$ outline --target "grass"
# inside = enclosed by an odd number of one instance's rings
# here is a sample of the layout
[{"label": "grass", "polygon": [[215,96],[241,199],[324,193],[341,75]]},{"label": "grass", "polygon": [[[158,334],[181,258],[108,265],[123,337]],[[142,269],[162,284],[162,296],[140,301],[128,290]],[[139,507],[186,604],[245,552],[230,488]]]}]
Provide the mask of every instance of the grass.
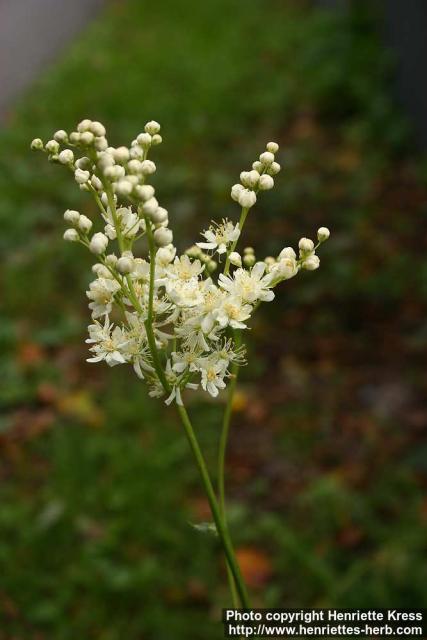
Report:
[{"label": "grass", "polygon": [[[208,519],[207,506],[174,412],[148,400],[141,386],[125,372],[86,365],[84,343],[87,312],[83,293],[89,280],[90,257],[62,243],[62,213],[68,206],[92,214],[92,205],[75,189],[68,176],[27,151],[30,139],[72,126],[85,115],[106,122],[115,144],[132,138],[150,117],[162,122],[165,143],[155,152],[159,169],[156,186],[179,229],[178,244],[184,248],[212,216],[235,215],[228,188],[269,138],[282,142],[284,172],[248,222],[248,241],[264,256],[326,224],[334,235],[322,254],[322,271],[290,283],[274,309],[266,306],[256,321],[250,346],[251,367],[243,373],[229,457],[230,517],[241,563],[259,606],[418,606],[425,600],[426,571],[424,565],[426,518],[421,482],[425,467],[422,352],[424,342],[425,268],[417,221],[426,208],[421,160],[411,157],[407,123],[396,111],[387,86],[391,64],[365,14],[344,16],[315,11],[301,3],[210,0],[202,2],[115,2],[20,102],[1,135],[0,208],[4,316],[0,329],[2,385],[0,519],[0,639],[106,639],[218,638],[220,607],[227,602],[226,581],[216,540],[190,526]],[[191,408],[204,446],[214,462],[218,435],[219,406],[196,401]]]}]

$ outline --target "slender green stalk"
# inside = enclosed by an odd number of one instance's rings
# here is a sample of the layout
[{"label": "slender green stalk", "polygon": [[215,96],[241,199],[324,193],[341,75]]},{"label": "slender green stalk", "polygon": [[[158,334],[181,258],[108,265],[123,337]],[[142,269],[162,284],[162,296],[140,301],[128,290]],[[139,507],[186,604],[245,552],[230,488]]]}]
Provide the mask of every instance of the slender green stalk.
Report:
[{"label": "slender green stalk", "polygon": [[[230,262],[229,257],[231,253],[235,251],[239,238],[237,238],[232,244],[228,252],[227,251],[227,256],[224,268],[224,275],[228,275],[230,267]],[[242,209],[239,221],[240,236],[248,214],[250,208],[242,208]]]},{"label": "slender green stalk", "polygon": [[233,577],[240,600],[244,608],[250,608],[250,604],[246,588],[237,562],[228,531],[221,513],[203,455],[200,449],[197,438],[186,410],[184,406],[177,405],[178,411],[185,429],[187,437],[198,467],[199,471],[208,499],[215,524],[227,561],[230,571]]},{"label": "slender green stalk", "polygon": [[[234,362],[231,367],[232,378],[229,384],[226,407],[224,413],[220,438],[218,456],[217,485],[218,483],[218,498],[220,510],[225,525],[228,530],[228,525],[226,515],[225,492],[225,462],[228,438],[233,405],[234,396],[237,383],[239,368]],[[227,565],[227,571],[230,588],[232,595],[234,608],[239,608],[236,591],[236,587],[233,576]],[[241,345],[241,335],[239,331],[234,331],[236,348]]]}]

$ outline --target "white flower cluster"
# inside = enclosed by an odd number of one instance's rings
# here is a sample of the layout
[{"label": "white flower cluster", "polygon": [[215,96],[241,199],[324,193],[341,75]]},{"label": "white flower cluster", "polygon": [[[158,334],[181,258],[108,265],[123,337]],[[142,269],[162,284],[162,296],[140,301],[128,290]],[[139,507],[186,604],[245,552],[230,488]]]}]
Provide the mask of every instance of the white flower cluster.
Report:
[{"label": "white flower cluster", "polygon": [[[240,173],[240,184],[232,186],[231,196],[242,208],[240,219],[236,224],[227,219],[212,224],[202,235],[204,239],[178,257],[167,212],[157,201],[154,188],[147,181],[157,168],[147,157],[151,147],[161,143],[160,126],[156,121],[148,122],[129,147],[111,147],[107,141],[105,127],[99,122],[84,119],[71,134],[60,129],[46,145],[39,139],[32,140],[32,149],[45,151],[51,161],[67,166],[81,189],[91,193],[99,207],[102,229],[93,233],[93,223],[87,216],[68,209],[63,217],[70,226],[64,233],[65,240],[82,243],[98,258],[92,270],[96,276],[87,291],[93,322],[89,327],[90,362],[106,361],[107,365],[131,364],[139,377],[146,380],[152,396],[166,396],[166,401],[181,404],[182,390],[202,388],[214,397],[226,386],[231,364],[244,364],[244,349],[235,347],[234,331],[247,329],[247,322],[258,305],[274,298],[273,287],[297,274],[301,269],[312,270],[319,268],[319,259],[315,252],[318,246],[329,237],[329,230],[323,227],[318,230],[318,243],[303,237],[299,243],[299,257],[291,247],[283,248],[278,257],[257,261],[253,249],[247,246],[242,256],[235,250],[249,210],[255,204],[258,192],[272,188],[280,166],[274,159],[279,146],[271,141],[249,171]],[[144,258],[135,256],[135,244],[142,236],[146,239],[149,254]],[[220,264],[222,268],[217,278],[213,277]]]}]

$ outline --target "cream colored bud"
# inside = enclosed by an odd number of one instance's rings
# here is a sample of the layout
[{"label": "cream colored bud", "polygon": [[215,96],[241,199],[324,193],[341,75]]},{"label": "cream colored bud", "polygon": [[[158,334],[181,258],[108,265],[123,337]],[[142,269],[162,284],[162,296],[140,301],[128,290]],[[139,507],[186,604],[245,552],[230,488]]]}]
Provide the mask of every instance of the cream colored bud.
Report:
[{"label": "cream colored bud", "polygon": [[80,133],[79,133],[76,131],[70,133],[69,140],[71,144],[78,144],[80,140]]},{"label": "cream colored bud", "polygon": [[92,221],[86,216],[82,214],[79,218],[78,222],[78,226],[80,230],[84,233],[88,233],[91,229],[93,225]]},{"label": "cream colored bud", "polygon": [[113,153],[113,156],[116,162],[122,164],[128,161],[129,159],[129,150],[126,146],[123,146],[116,148]]},{"label": "cream colored bud", "polygon": [[95,190],[100,191],[104,188],[103,187],[101,180],[95,175],[92,175],[90,182]]},{"label": "cream colored bud", "polygon": [[149,200],[153,197],[155,192],[154,188],[150,185],[139,185],[135,187],[134,192],[135,196],[139,199],[145,202]]},{"label": "cream colored bud", "polygon": [[81,185],[85,183],[90,179],[90,175],[89,171],[85,171],[77,168],[74,174],[76,182]]},{"label": "cream colored bud", "polygon": [[65,221],[69,223],[74,225],[78,224],[79,218],[80,218],[80,214],[78,211],[66,209],[63,216]]},{"label": "cream colored bud", "polygon": [[241,182],[245,187],[252,188],[256,187],[260,178],[260,174],[255,170],[254,169],[248,172],[243,172],[240,174],[240,178]]},{"label": "cream colored bud", "polygon": [[277,153],[279,149],[279,145],[275,142],[268,142],[266,146],[267,151],[273,154]]},{"label": "cream colored bud", "polygon": [[317,255],[313,254],[306,258],[302,264],[302,267],[307,270],[314,270],[318,269],[320,265],[320,261]]},{"label": "cream colored bud", "polygon": [[78,169],[85,170],[89,170],[91,167],[91,162],[89,158],[87,157],[82,157],[78,159],[77,159],[75,163],[75,167]]},{"label": "cream colored bud", "polygon": [[116,264],[118,259],[116,255],[114,254],[108,254],[105,258],[105,264],[110,267],[112,268],[115,267]]},{"label": "cream colored bud", "polygon": [[267,166],[271,165],[274,161],[274,154],[268,151],[262,153],[259,157],[260,162],[265,166]]},{"label": "cream colored bud", "polygon": [[142,209],[144,214],[150,217],[156,212],[159,207],[159,206],[158,202],[156,198],[152,197],[143,204]]},{"label": "cream colored bud", "polygon": [[143,175],[150,175],[156,172],[156,166],[154,162],[150,160],[143,160],[141,164],[141,171]]},{"label": "cream colored bud", "polygon": [[153,120],[148,122],[147,122],[144,128],[147,133],[151,135],[158,134],[160,130],[161,127],[159,123]]},{"label": "cream colored bud", "polygon": [[162,207],[158,207],[150,216],[150,218],[155,224],[164,223],[168,220],[168,211]]},{"label": "cream colored bud", "polygon": [[254,248],[250,246],[244,248],[244,254],[254,254]]},{"label": "cream colored bud", "polygon": [[152,136],[152,139],[151,144],[154,146],[156,146],[162,143],[162,136],[158,134],[156,134]]},{"label": "cream colored bud", "polygon": [[94,141],[94,137],[93,133],[89,131],[86,131],[80,134],[80,143],[86,146],[88,146],[92,145]]},{"label": "cream colored bud", "polygon": [[58,142],[64,144],[66,144],[68,140],[68,135],[66,131],[64,130],[59,130],[55,132],[53,138]]},{"label": "cream colored bud", "polygon": [[268,171],[268,173],[273,176],[278,174],[281,170],[281,167],[279,163],[275,162],[274,162],[269,166]]},{"label": "cream colored bud", "polygon": [[244,190],[240,192],[238,200],[239,204],[244,208],[249,208],[253,206],[256,202],[256,196],[255,192],[247,189],[244,189]]},{"label": "cream colored bud", "polygon": [[244,266],[248,267],[252,267],[255,263],[256,261],[255,255],[252,253],[246,253],[243,258],[243,262]]},{"label": "cream colored bud", "polygon": [[238,184],[233,185],[231,191],[231,197],[234,201],[238,202],[239,201],[239,197],[241,192],[245,190],[242,184],[238,183]]},{"label": "cream colored bud", "polygon": [[108,147],[108,142],[106,138],[102,136],[98,137],[95,137],[94,142],[94,146],[97,151],[105,151]]},{"label": "cream colored bud", "polygon": [[298,245],[301,253],[306,254],[312,252],[314,249],[314,244],[312,240],[304,237],[302,238],[301,238]]},{"label": "cream colored bud", "polygon": [[77,126],[77,131],[80,133],[89,131],[91,127],[92,123],[92,121],[88,119],[83,119]]},{"label": "cream colored bud", "polygon": [[137,159],[131,159],[127,165],[127,169],[128,173],[137,175],[135,174],[141,173],[141,165],[142,163]]},{"label": "cream colored bud", "polygon": [[99,137],[104,137],[106,134],[106,129],[104,125],[98,121],[93,121],[90,125],[90,129],[94,136]]},{"label": "cream colored bud", "polygon": [[46,144],[45,149],[51,154],[57,154],[59,151],[59,143],[55,140],[49,140]]},{"label": "cream colored bud", "polygon": [[135,159],[142,160],[144,155],[144,153],[140,146],[132,146],[130,150],[130,158]]},{"label": "cream colored bud", "polygon": [[263,164],[259,161],[254,161],[252,165],[252,168],[260,173],[264,170],[264,168]]},{"label": "cream colored bud", "polygon": [[31,149],[34,150],[43,150],[44,148],[43,142],[40,138],[36,138],[32,140],[31,145]]},{"label": "cream colored bud", "polygon": [[280,259],[278,260],[287,259],[296,259],[296,253],[292,247],[285,247],[280,253],[278,257]]},{"label": "cream colored bud", "polygon": [[124,275],[131,273],[134,268],[134,261],[133,256],[124,255],[118,259],[116,267],[119,272]]},{"label": "cream colored bud", "polygon": [[319,241],[319,242],[323,242],[327,240],[330,236],[330,232],[328,228],[324,227],[320,227],[317,232],[317,237]]},{"label": "cream colored bud", "polygon": [[91,252],[98,255],[104,253],[108,245],[108,239],[106,235],[100,232],[93,234],[89,247]]},{"label": "cream colored bud", "polygon": [[234,266],[241,267],[242,265],[242,259],[239,253],[235,251],[234,251],[230,253],[229,258],[230,263],[234,265]]},{"label": "cream colored bud", "polygon": [[63,239],[70,242],[75,242],[79,240],[79,236],[78,232],[75,229],[71,228],[65,231],[63,235]]},{"label": "cream colored bud", "polygon": [[74,154],[72,150],[68,149],[65,149],[59,153],[58,159],[61,164],[67,165],[73,163],[74,159]]},{"label": "cream colored bud", "polygon": [[167,228],[159,228],[154,231],[154,239],[158,247],[162,247],[166,246],[172,243],[173,239],[173,234],[171,230]]},{"label": "cream colored bud", "polygon": [[260,177],[259,182],[259,189],[262,190],[269,190],[273,188],[274,186],[274,180],[270,175],[264,174]]},{"label": "cream colored bud", "polygon": [[151,135],[150,134],[145,132],[146,133],[140,133],[137,137],[137,141],[139,145],[145,148],[150,146],[152,139]]},{"label": "cream colored bud", "polygon": [[128,196],[132,193],[133,187],[132,183],[128,180],[122,179],[117,182],[114,183],[114,188],[116,193],[121,196],[124,197]]}]

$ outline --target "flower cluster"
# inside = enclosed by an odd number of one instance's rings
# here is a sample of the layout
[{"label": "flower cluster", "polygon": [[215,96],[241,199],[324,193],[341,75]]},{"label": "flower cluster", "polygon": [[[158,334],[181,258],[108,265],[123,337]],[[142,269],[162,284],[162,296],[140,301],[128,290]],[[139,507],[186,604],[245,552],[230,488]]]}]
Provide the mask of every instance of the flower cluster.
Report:
[{"label": "flower cluster", "polygon": [[[87,293],[93,322],[89,327],[90,362],[106,361],[107,365],[131,364],[139,377],[146,380],[152,396],[164,396],[167,403],[174,401],[181,405],[182,390],[201,388],[214,397],[225,387],[230,376],[230,367],[245,363],[244,349],[235,345],[234,332],[247,329],[247,322],[260,303],[273,300],[275,286],[302,271],[318,269],[317,247],[329,237],[329,231],[324,226],[317,231],[317,244],[305,237],[299,241],[299,255],[290,247],[285,247],[278,256],[257,261],[253,248],[247,246],[241,255],[236,249],[249,210],[255,203],[259,192],[272,188],[280,166],[274,158],[279,146],[271,141],[249,171],[241,172],[240,183],[232,187],[231,196],[241,207],[240,220],[236,223],[226,219],[212,225],[201,234],[204,239],[177,256],[167,210],[160,206],[149,180],[157,167],[147,156],[152,147],[161,143],[160,126],[156,121],[148,122],[129,147],[111,147],[107,141],[105,127],[99,122],[84,119],[71,134],[60,129],[45,145],[40,138],[32,141],[32,148],[46,152],[50,161],[63,165],[71,171],[78,186],[93,196],[99,209],[101,228],[95,231],[92,220],[75,210],[67,210],[63,216],[69,226],[63,235],[65,240],[83,244],[97,257],[92,269],[96,277],[89,285]],[[148,249],[146,257],[137,257],[135,249],[140,238],[145,238]]]}]

